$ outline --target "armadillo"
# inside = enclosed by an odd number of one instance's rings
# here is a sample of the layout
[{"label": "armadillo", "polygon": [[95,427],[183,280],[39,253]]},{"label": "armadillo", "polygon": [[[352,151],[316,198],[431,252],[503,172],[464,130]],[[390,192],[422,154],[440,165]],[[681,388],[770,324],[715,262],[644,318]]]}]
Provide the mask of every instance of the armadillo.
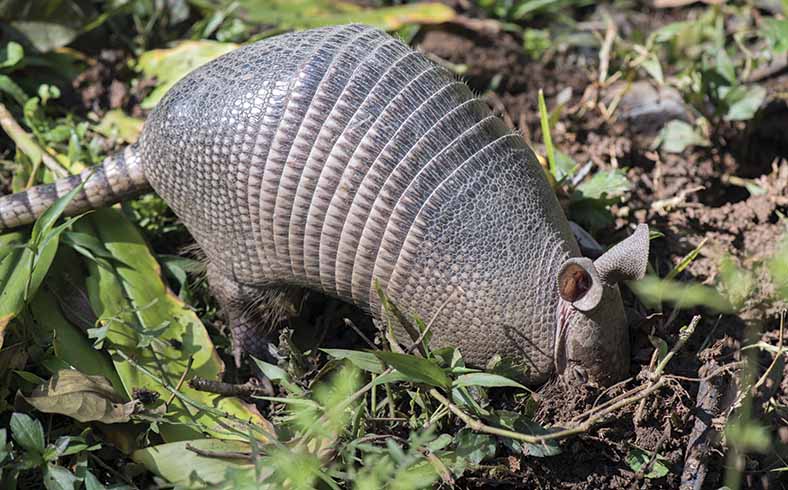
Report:
[{"label": "armadillo", "polygon": [[628,373],[629,337],[618,281],[640,279],[646,270],[649,243],[646,225],[594,261],[582,257],[568,222],[539,162],[528,145],[448,70],[379,29],[361,25],[341,25],[285,34],[243,46],[192,71],[173,86],[149,115],[139,141],[83,173],[0,198],[0,222],[5,229],[31,223],[58,198],[84,181],[84,186],[65,211],[73,215],[153,190],[169,204],[207,256],[208,283],[228,318],[236,348],[262,357],[271,342],[247,311],[268,290],[285,287],[307,288],[353,303],[380,321],[386,316],[377,287],[405,314],[430,322],[432,347],[457,346],[470,366],[488,367],[502,362],[516,370],[522,380],[533,385],[558,374],[606,385]]}]

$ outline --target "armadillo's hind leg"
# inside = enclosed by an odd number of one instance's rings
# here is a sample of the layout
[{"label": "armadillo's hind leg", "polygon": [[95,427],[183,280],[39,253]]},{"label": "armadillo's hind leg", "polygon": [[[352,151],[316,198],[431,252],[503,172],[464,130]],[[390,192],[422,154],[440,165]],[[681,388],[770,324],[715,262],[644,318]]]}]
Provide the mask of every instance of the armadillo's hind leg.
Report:
[{"label": "armadillo's hind leg", "polygon": [[223,273],[216,267],[209,263],[207,270],[207,277],[212,292],[218,301],[229,324],[233,345],[233,352],[236,366],[240,367],[243,353],[276,365],[280,357],[270,335],[276,325],[287,317],[286,301],[286,292],[275,288],[257,287],[241,284]]}]

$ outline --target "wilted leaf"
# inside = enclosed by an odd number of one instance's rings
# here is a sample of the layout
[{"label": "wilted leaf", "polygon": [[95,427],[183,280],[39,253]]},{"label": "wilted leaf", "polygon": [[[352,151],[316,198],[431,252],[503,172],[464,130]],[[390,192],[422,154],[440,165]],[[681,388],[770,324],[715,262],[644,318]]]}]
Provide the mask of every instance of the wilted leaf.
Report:
[{"label": "wilted leaf", "polygon": [[432,361],[417,356],[390,352],[379,351],[374,354],[381,360],[403,374],[409,377],[411,381],[422,383],[438,387],[447,388],[451,387],[451,381],[443,370]]},{"label": "wilted leaf", "polygon": [[457,377],[453,383],[453,387],[471,386],[494,387],[512,387],[526,389],[522,384],[500,375],[487,373],[469,373]]},{"label": "wilted leaf", "polygon": [[244,469],[254,469],[253,465],[247,460],[239,458],[202,456],[191,450],[187,446],[204,451],[211,451],[229,453],[247,453],[252,451],[248,443],[241,441],[226,441],[214,439],[197,439],[153,446],[136,451],[131,455],[134,461],[143,465],[147,469],[174,484],[183,485],[184,488],[203,488],[223,481],[225,473],[229,468]]},{"label": "wilted leaf", "polygon": [[[636,472],[643,470],[648,463],[652,461],[653,454],[633,446],[630,450],[626,457],[626,461],[632,470]],[[643,476],[650,479],[661,478],[669,474],[668,461],[665,457],[657,454],[648,472]]]},{"label": "wilted leaf", "polygon": [[673,303],[680,308],[688,308],[696,306],[704,306],[719,312],[727,313],[733,311],[731,304],[716,289],[697,283],[686,283],[669,280],[662,280],[657,277],[650,276],[629,285],[643,302],[649,305],[657,305],[662,301]]},{"label": "wilted leaf", "polygon": [[46,385],[39,386],[28,396],[23,398],[38,410],[45,413],[55,413],[68,416],[81,422],[98,421],[109,424],[129,421],[130,417],[134,412],[138,403],[134,402],[124,403],[122,398],[117,394],[112,386],[105,378],[98,376],[89,376],[74,370],[62,370],[53,376]]},{"label": "wilted leaf", "polygon": [[40,422],[26,414],[22,413],[13,413],[10,422],[10,427],[14,441],[25,450],[39,454],[43,453],[45,446],[45,441],[43,428]]},{"label": "wilted leaf", "polygon": [[330,25],[353,23],[361,23],[375,26],[389,31],[396,30],[407,24],[427,24],[444,23],[454,18],[455,13],[450,7],[437,3],[418,3],[376,8],[363,8],[350,2],[329,0],[240,0],[240,15],[245,21],[276,25],[281,28],[298,30]]},{"label": "wilted leaf", "polygon": [[690,146],[709,146],[710,142],[691,125],[681,120],[673,120],[666,124],[659,134],[655,142],[654,147],[658,146],[664,151],[671,153],[680,153]]},{"label": "wilted leaf", "polygon": [[138,61],[138,67],[147,77],[155,77],[157,81],[157,86],[140,105],[147,110],[153,108],[171,87],[184,76],[198,67],[216,58],[237,48],[238,44],[201,40],[199,41],[185,41],[172,48],[152,50],[142,54]]},{"label": "wilted leaf", "polygon": [[348,360],[357,367],[365,371],[378,374],[384,371],[384,366],[376,356],[375,354],[368,352],[340,349],[319,349],[336,359],[346,359]]}]

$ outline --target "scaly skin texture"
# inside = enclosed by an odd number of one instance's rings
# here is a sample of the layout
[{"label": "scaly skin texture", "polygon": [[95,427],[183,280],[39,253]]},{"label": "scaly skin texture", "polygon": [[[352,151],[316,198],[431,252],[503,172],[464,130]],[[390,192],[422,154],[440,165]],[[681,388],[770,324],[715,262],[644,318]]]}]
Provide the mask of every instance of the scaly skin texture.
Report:
[{"label": "scaly skin texture", "polygon": [[[586,290],[568,287],[572,300],[560,299],[556,282],[563,263],[580,253],[559,204],[531,150],[452,74],[381,31],[359,24],[287,34],[242,47],[193,71],[174,86],[147,119],[139,144],[129,151],[132,174],[127,190],[142,191],[148,183],[181,218],[209,259],[208,278],[231,323],[236,347],[269,358],[266,340],[250,307],[275,288],[305,287],[355,303],[378,319],[383,317],[375,283],[405,312],[433,322],[433,346],[459,346],[469,364],[483,366],[498,358],[520,368],[524,382],[539,383],[554,373],[556,356],[561,356],[561,366],[579,367],[582,377],[607,383],[627,372],[628,340],[619,291],[579,299]],[[8,227],[30,221],[68,185],[26,207],[14,196],[0,199],[0,217]],[[116,185],[104,197],[86,188],[88,200],[70,208],[71,213],[123,197]],[[613,360],[597,358],[610,338],[620,345]],[[604,256],[606,267],[615,269],[617,259]],[[590,312],[591,297],[604,300]],[[574,300],[589,312],[574,311]]]}]

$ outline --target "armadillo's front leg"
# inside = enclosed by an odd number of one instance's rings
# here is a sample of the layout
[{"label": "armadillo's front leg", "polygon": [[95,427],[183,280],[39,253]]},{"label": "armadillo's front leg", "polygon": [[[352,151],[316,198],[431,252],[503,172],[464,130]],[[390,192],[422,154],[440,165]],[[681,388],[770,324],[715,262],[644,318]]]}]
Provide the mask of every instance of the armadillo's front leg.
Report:
[{"label": "armadillo's front leg", "polygon": [[214,264],[209,264],[207,270],[207,278],[212,292],[216,298],[228,322],[232,337],[234,359],[238,368],[241,364],[242,354],[246,353],[267,362],[277,363],[279,359],[279,354],[266,333],[271,331],[272,321],[279,320],[268,315],[261,315],[261,309],[272,295],[267,289],[241,284],[224,274]]}]

